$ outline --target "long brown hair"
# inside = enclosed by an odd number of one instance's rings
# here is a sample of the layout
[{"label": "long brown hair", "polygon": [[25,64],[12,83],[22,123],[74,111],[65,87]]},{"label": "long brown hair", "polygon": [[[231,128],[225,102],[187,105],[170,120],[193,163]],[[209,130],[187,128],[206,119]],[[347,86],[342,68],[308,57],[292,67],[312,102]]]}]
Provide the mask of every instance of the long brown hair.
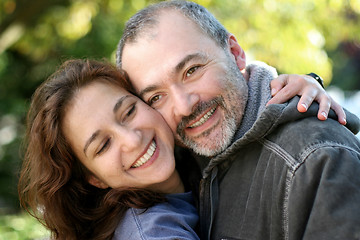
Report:
[{"label": "long brown hair", "polygon": [[148,208],[156,203],[164,201],[164,197],[160,194],[145,190],[137,189],[99,189],[89,184],[87,180],[90,173],[77,158],[65,138],[61,130],[61,125],[65,111],[79,89],[95,81],[100,81],[123,88],[131,92],[132,88],[124,72],[107,63],[93,60],[68,60],[36,90],[33,96],[27,118],[27,129],[25,142],[26,150],[20,176],[18,188],[21,205],[51,231],[52,239],[110,239],[117,225],[125,211],[130,207],[141,208]]}]

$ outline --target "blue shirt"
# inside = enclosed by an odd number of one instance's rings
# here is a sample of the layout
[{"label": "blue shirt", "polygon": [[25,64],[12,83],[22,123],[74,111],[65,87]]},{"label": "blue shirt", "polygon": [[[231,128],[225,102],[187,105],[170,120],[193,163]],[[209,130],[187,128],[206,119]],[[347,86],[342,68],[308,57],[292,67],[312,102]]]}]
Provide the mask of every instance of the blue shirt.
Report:
[{"label": "blue shirt", "polygon": [[124,239],[129,240],[164,240],[168,239],[189,240],[199,239],[194,229],[198,222],[199,218],[194,203],[191,192],[186,193],[170,194],[166,196],[169,202],[160,203],[146,210],[131,208],[127,210],[122,221],[119,224],[115,231],[113,240],[120,240]]}]

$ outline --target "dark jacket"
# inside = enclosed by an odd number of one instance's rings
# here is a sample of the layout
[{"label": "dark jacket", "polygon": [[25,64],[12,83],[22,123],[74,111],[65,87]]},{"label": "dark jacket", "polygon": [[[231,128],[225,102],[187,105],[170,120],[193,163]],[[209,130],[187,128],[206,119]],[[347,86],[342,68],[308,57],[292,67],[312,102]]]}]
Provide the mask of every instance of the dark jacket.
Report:
[{"label": "dark jacket", "polygon": [[360,141],[352,134],[359,131],[359,118],[347,112],[347,127],[342,126],[335,120],[329,119],[324,122],[317,120],[317,107],[311,107],[307,113],[299,113],[296,108],[298,97],[285,104],[269,105],[256,121],[252,128],[242,137],[234,142],[226,151],[211,160],[207,167],[203,171],[203,178],[200,184],[200,196],[199,200],[201,239],[271,239],[275,240],[286,239],[294,240],[299,239],[313,239],[317,240],[326,239],[360,239]]}]

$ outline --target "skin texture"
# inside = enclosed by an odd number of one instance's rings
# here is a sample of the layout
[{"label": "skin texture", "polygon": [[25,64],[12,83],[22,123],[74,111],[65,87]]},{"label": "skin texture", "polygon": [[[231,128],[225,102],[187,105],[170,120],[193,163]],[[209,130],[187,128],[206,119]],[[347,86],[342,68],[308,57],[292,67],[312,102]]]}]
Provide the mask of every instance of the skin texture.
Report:
[{"label": "skin texture", "polygon": [[[225,51],[206,35],[199,31],[193,23],[175,11],[160,14],[158,26],[154,30],[155,34],[138,38],[137,42],[125,46],[123,54],[123,67],[128,73],[136,90],[144,101],[161,113],[169,125],[175,136],[177,143],[187,146],[202,155],[213,156],[224,150],[229,145],[242,118],[247,99],[247,89],[245,68],[246,64],[245,55],[234,36],[229,36],[229,48]],[[206,122],[198,123],[208,113],[212,117],[206,117]],[[157,58],[152,57],[157,54]]]},{"label": "skin texture", "polygon": [[[65,115],[62,127],[65,136],[79,159],[92,174],[88,180],[90,184],[100,188],[113,188],[132,187],[145,188],[166,193],[182,192],[183,188],[181,181],[175,168],[173,135],[165,122],[159,113],[148,106],[139,99],[123,89],[100,82],[94,82],[80,89],[67,109]],[[147,162],[140,166],[139,161],[147,152],[152,152],[149,148],[152,142],[156,142],[156,149],[151,157],[147,157]]]}]

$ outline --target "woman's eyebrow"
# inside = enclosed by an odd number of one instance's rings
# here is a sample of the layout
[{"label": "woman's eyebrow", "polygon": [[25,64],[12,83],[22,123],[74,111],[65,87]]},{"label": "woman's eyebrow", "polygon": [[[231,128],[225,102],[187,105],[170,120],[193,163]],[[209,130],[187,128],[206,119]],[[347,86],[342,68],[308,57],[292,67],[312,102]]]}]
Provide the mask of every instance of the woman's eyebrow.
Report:
[{"label": "woman's eyebrow", "polygon": [[128,98],[132,97],[132,95],[124,95],[126,96],[122,96],[121,99],[120,97],[114,106],[113,111],[115,114],[121,106],[124,101]]}]

